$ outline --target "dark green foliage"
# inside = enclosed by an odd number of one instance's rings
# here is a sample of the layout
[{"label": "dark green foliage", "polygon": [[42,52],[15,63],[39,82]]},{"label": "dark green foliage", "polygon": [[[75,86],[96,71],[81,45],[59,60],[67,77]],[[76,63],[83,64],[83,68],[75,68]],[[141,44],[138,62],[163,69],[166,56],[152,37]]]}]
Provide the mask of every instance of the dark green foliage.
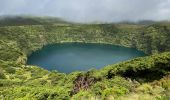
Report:
[{"label": "dark green foliage", "polygon": [[16,70],[14,69],[16,68],[11,67],[7,67],[6,69],[5,67],[6,72],[12,74],[14,74]]},{"label": "dark green foliage", "polygon": [[2,69],[0,69],[0,79],[5,79],[5,77],[4,73]]},{"label": "dark green foliage", "polygon": [[170,53],[164,53],[162,54],[158,54],[143,58],[137,58],[130,61],[125,62],[120,64],[115,65],[111,65],[102,69],[101,72],[106,72],[102,74],[105,75],[106,75],[107,79],[108,77],[109,79],[118,74],[119,75],[126,77],[128,77],[137,79],[144,78],[141,80],[151,81],[157,79],[155,78],[160,78],[166,74],[170,71]]}]

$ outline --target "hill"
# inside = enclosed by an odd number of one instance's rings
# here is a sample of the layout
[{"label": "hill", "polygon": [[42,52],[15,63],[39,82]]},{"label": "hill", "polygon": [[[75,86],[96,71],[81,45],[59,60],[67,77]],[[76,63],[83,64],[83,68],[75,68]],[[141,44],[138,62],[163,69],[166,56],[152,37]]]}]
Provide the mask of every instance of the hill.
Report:
[{"label": "hill", "polygon": [[0,16],[0,27],[3,26],[16,26],[31,25],[45,25],[60,24],[65,24],[69,22],[63,20],[59,18],[53,17],[42,17],[26,16]]}]

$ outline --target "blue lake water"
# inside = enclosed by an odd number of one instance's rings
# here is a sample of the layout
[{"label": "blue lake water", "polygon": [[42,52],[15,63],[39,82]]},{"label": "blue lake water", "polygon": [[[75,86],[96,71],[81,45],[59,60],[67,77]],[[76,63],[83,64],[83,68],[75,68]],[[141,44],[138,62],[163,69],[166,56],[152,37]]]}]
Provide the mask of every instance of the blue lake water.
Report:
[{"label": "blue lake water", "polygon": [[49,45],[42,48],[42,49],[35,52],[31,54],[28,58],[27,64],[32,65],[36,65],[48,70],[56,70],[60,72],[69,73],[75,71],[85,71],[89,70],[93,68],[99,69],[107,65],[108,65],[131,59],[138,57],[145,56],[145,53],[132,48],[128,48],[119,46],[103,44],[94,44],[76,43],[66,43],[62,44],[59,44]]}]

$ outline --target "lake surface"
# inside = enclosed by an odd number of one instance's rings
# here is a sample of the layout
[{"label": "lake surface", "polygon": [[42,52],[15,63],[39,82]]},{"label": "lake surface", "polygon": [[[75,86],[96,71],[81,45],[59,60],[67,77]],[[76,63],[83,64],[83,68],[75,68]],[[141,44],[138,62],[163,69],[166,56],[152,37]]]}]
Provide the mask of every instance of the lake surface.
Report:
[{"label": "lake surface", "polygon": [[32,65],[37,65],[45,69],[50,70],[56,70],[60,72],[69,73],[75,71],[86,71],[91,69],[94,68],[98,69],[104,67],[104,66],[116,63],[127,60],[132,59],[138,57],[145,56],[145,53],[142,52],[132,48],[128,48],[124,47],[111,45],[101,44],[95,44],[75,43],[64,43],[66,44],[61,44],[49,45],[42,48],[42,49],[35,52],[31,54],[28,58],[27,64]]}]

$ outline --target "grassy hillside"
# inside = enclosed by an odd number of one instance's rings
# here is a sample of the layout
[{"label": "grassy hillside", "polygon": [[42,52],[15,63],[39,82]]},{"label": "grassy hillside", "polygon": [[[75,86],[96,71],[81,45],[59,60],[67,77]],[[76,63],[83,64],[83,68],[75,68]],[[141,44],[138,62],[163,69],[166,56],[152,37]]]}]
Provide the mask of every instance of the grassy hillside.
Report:
[{"label": "grassy hillside", "polygon": [[[3,20],[0,20],[0,93],[0,99],[14,100],[12,99],[21,100],[28,100],[32,99],[39,100],[58,100],[62,99],[66,100],[73,99],[71,100],[88,99],[113,99],[113,98],[121,100],[135,98],[141,100],[165,100],[170,98],[170,50],[170,23],[157,23],[149,25],[127,24],[70,24],[63,21],[55,21],[47,19],[41,19],[33,18],[29,19],[16,18],[19,19],[14,22],[8,19],[9,23]],[[73,42],[96,43],[103,43],[123,46],[135,48],[143,51],[150,56],[135,59],[117,64],[107,66],[99,70],[91,70],[87,72],[73,72],[69,74],[66,74],[55,71],[50,72],[39,67],[26,65],[27,56],[46,45],[58,43],[63,43],[66,42]]]}]

